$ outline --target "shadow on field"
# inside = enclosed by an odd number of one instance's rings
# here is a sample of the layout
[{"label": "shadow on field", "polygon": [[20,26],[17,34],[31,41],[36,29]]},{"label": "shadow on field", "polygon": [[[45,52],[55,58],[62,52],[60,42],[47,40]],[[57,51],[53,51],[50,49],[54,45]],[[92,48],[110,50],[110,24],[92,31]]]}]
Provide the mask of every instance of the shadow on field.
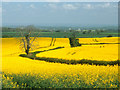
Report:
[{"label": "shadow on field", "polygon": [[55,47],[57,48],[47,49],[49,50],[37,51],[33,52],[33,54],[35,54],[48,51],[59,49],[63,48],[65,47]]}]

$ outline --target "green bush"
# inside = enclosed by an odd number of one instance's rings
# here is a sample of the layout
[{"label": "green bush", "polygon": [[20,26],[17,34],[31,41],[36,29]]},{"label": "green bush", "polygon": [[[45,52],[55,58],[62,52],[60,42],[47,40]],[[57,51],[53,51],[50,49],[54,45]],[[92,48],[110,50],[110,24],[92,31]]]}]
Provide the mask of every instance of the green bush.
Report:
[{"label": "green bush", "polygon": [[14,36],[8,35],[2,35],[2,38],[10,38]]},{"label": "green bush", "polygon": [[79,39],[78,39],[74,37],[70,37],[69,39],[71,47],[74,47],[81,46],[80,42],[79,44]]},{"label": "green bush", "polygon": [[107,37],[112,37],[112,35],[108,35]]}]

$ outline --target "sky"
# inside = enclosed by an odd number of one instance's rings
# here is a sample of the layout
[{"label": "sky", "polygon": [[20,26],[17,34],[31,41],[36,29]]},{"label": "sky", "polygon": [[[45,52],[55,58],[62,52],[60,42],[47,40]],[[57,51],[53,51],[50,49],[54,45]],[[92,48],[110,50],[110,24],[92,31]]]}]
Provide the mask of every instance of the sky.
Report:
[{"label": "sky", "polygon": [[86,25],[84,26],[91,25],[117,25],[118,23],[118,3],[116,2],[3,2],[2,5],[2,24],[5,25],[38,25],[42,26],[53,25],[59,26],[72,25]]}]

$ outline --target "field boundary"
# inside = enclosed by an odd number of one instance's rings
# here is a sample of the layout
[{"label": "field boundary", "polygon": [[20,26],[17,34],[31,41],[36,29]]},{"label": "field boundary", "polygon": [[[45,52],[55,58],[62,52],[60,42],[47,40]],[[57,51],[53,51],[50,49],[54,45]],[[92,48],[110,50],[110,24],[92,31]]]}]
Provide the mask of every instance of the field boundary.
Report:
[{"label": "field boundary", "polygon": [[79,60],[70,60],[55,58],[41,57],[36,57],[36,54],[38,53],[33,52],[35,53],[31,53],[30,55],[22,54],[21,54],[18,56],[29,58],[33,60],[39,60],[43,61],[50,62],[58,63],[72,65],[70,64],[74,65],[79,64],[83,64],[96,65],[102,65],[106,66],[109,65],[113,65],[113,66],[118,64],[120,67],[119,61],[120,63],[120,60],[112,61],[104,61],[90,60],[85,59]]},{"label": "field boundary", "polygon": [[79,44],[86,45],[97,45],[108,44],[120,44],[120,43],[81,43]]}]

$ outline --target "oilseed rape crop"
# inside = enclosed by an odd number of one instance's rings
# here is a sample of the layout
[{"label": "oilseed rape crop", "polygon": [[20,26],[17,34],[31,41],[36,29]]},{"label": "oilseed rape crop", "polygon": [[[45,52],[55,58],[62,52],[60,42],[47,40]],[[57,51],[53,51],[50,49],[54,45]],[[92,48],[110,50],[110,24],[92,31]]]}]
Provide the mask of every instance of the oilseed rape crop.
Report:
[{"label": "oilseed rape crop", "polygon": [[[97,60],[102,61],[100,60],[105,61],[113,61],[118,60],[118,46],[117,44],[111,45],[113,44],[109,45],[103,44],[105,45],[84,45],[81,47],[68,48],[58,49],[52,51],[52,50],[50,51],[37,54],[38,57],[47,57],[56,58],[60,58],[70,60],[74,59],[75,60],[87,59],[90,60]],[[112,48],[110,47],[114,47],[114,49]],[[48,55],[46,54],[49,53]]]},{"label": "oilseed rape crop", "polygon": [[[57,58],[71,60],[71,59],[78,60],[85,59],[90,60],[109,61],[113,61],[118,60],[118,38],[112,37],[114,38],[94,38],[96,39],[92,38],[81,38],[80,37],[79,42],[83,44],[82,47],[78,47],[70,48],[66,43],[65,47],[66,45],[66,48],[53,50],[50,51],[37,54],[38,57],[46,57]],[[61,45],[63,44],[58,44],[56,39],[56,43],[57,45]],[[66,38],[66,42],[68,42],[67,40]],[[110,44],[105,44],[108,43]],[[65,42],[64,40],[63,42]],[[47,54],[48,53],[50,54]]]},{"label": "oilseed rape crop", "polygon": [[[80,64],[74,65],[70,64],[70,65],[65,64],[57,63],[46,62],[42,60],[33,60],[29,58],[18,56],[23,53],[25,51],[21,49],[18,40],[20,39],[12,38],[2,38],[2,74],[0,74],[2,78],[1,85],[2,83],[2,88],[118,88],[119,86],[119,82],[118,77],[120,77],[118,69],[118,65],[106,65],[108,66],[98,65]],[[67,38],[56,38],[56,42],[55,42],[54,46],[50,46],[52,38],[37,38],[35,44],[37,45],[36,49],[31,52],[38,51],[44,51],[37,54],[35,55],[38,57],[45,57],[62,58],[71,60],[72,59],[78,60],[83,58],[86,59],[102,61],[113,61],[118,60],[118,38],[116,37],[112,37],[110,38],[79,38],[79,42],[83,44],[81,47],[77,47],[71,48],[69,44],[69,39]],[[63,47],[65,48],[56,49],[52,49],[57,47]],[[99,44],[101,43],[107,43],[105,44]]]}]

